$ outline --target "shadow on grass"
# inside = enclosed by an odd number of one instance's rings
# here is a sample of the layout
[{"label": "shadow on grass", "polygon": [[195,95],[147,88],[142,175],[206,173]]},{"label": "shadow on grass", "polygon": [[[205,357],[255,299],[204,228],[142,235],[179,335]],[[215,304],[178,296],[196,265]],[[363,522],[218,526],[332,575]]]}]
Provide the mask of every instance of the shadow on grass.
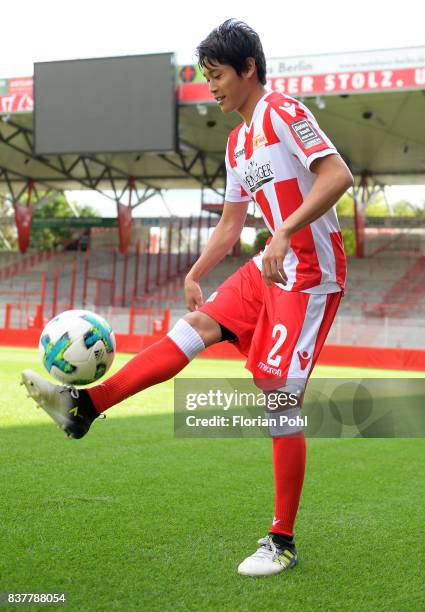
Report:
[{"label": "shadow on grass", "polygon": [[[67,591],[70,610],[248,610],[281,608],[282,592],[290,610],[364,609],[364,593],[368,592],[368,609],[383,609],[381,604],[402,609],[408,600],[414,610],[423,586],[418,564],[410,562],[421,555],[420,539],[409,539],[409,556],[401,557],[396,565],[387,547],[401,548],[407,544],[403,529],[407,498],[404,481],[395,479],[395,469],[385,471],[386,489],[393,478],[399,498],[391,496],[391,506],[368,506],[368,491],[376,487],[374,463],[387,452],[386,441],[339,440],[315,441],[314,461],[300,515],[301,566],[287,575],[261,580],[239,578],[236,572],[238,563],[255,549],[256,540],[268,530],[272,505],[272,478],[270,440],[264,439],[182,439],[173,437],[173,414],[113,417],[97,422],[83,440],[69,440],[52,424],[14,426],[1,429],[0,459],[2,466],[0,590]],[[412,462],[419,448],[394,440],[394,461],[400,462],[410,447]],[[411,534],[417,533],[421,524],[420,503],[415,503],[419,513],[409,512]],[[345,508],[340,501],[353,490],[356,494]],[[342,460],[351,467],[350,481],[341,466]],[[353,453],[353,448],[362,448],[362,455]],[[323,475],[329,481],[323,486]]]}]

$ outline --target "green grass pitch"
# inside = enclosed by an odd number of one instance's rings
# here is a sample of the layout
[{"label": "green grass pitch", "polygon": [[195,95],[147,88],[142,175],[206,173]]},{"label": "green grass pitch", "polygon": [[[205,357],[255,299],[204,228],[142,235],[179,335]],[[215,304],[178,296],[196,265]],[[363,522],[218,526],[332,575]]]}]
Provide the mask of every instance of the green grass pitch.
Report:
[{"label": "green grass pitch", "polygon": [[[109,411],[107,419],[96,421],[89,435],[80,441],[67,440],[42,411],[37,410],[18,384],[20,370],[29,367],[42,371],[36,350],[0,348],[0,445],[1,477],[0,516],[0,591],[39,592],[67,592],[69,611],[119,610],[212,610],[371,611],[424,609],[423,570],[425,563],[423,536],[425,441],[420,439],[309,439],[307,473],[296,530],[301,563],[296,569],[271,578],[256,579],[239,577],[235,571],[239,562],[255,550],[256,539],[267,532],[274,507],[270,439],[178,439],[173,437],[172,381],[150,389]],[[196,360],[180,375],[188,377],[249,377],[241,361]],[[316,376],[405,376],[409,373],[386,372],[317,367]],[[113,368],[123,365],[130,356],[118,355]]]}]

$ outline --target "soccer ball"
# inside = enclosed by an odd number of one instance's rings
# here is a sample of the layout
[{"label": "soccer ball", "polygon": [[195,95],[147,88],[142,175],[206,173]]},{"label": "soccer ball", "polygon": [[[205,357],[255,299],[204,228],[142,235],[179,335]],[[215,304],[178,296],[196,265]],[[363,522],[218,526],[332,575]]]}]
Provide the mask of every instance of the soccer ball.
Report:
[{"label": "soccer ball", "polygon": [[87,385],[101,378],[111,366],[115,355],[116,345],[115,337],[111,327],[102,317],[90,311],[77,309],[62,312],[47,323],[41,335],[39,343],[39,349],[43,365],[52,376],[63,383],[73,385]]}]

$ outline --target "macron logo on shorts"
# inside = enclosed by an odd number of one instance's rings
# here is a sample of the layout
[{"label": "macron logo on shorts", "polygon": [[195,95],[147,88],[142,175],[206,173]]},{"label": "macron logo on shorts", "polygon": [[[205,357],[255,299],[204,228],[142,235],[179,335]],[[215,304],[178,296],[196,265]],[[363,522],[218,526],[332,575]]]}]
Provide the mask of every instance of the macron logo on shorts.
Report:
[{"label": "macron logo on shorts", "polygon": [[310,361],[310,356],[307,351],[298,351],[298,355],[300,363],[301,369],[303,371],[305,370]]},{"label": "macron logo on shorts", "polygon": [[210,302],[214,301],[214,300],[216,297],[218,293],[217,291],[215,292],[213,292],[206,301],[206,302]]}]

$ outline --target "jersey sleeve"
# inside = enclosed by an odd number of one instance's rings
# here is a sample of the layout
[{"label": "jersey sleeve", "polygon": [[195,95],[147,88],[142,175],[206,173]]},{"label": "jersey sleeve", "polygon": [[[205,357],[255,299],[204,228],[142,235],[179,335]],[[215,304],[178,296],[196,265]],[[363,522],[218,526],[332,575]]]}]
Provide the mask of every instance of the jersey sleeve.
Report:
[{"label": "jersey sleeve", "polygon": [[272,111],[272,119],[274,128],[280,139],[287,147],[291,153],[295,155],[306,169],[309,170],[312,163],[315,159],[332,154],[338,154],[337,150],[332,142],[320,128],[313,114],[307,107],[297,100],[292,99],[279,106],[273,104]]},{"label": "jersey sleeve", "polygon": [[226,183],[225,200],[229,202],[248,202],[251,198],[246,191],[243,186],[236,172],[232,167],[229,161],[228,150],[228,146],[226,149],[225,163],[226,167]]}]

